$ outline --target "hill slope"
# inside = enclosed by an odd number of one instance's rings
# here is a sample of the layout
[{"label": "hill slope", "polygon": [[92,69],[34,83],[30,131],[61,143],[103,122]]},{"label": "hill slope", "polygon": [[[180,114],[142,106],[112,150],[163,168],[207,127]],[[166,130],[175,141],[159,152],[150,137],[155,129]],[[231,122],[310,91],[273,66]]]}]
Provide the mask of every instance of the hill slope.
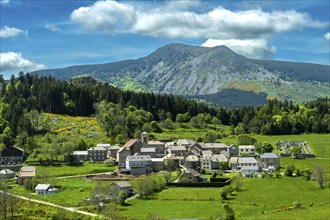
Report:
[{"label": "hill slope", "polygon": [[329,84],[329,66],[323,65],[277,61],[259,60],[249,59],[234,52],[225,46],[221,46],[210,48],[195,46],[191,46],[180,44],[171,44],[158,49],[147,56],[140,59],[93,65],[74,66],[61,69],[54,69],[37,71],[33,74],[44,75],[51,75],[60,79],[67,80],[74,76],[83,75],[88,75],[125,89],[144,91],[149,91],[157,93],[171,93],[179,95],[213,95],[222,93],[223,89],[233,88],[257,93],[264,92],[268,94],[268,98],[276,97],[281,100],[288,99],[298,102],[314,99],[321,96],[325,96],[330,93]]}]

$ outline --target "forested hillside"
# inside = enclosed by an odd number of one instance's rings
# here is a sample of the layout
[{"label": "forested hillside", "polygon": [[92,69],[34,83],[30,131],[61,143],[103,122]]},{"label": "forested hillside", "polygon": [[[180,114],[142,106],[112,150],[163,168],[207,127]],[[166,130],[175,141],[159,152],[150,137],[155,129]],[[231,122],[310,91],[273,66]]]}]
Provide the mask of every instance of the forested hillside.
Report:
[{"label": "forested hillside", "polygon": [[121,90],[113,87],[108,84],[95,81],[91,79],[68,82],[57,80],[51,77],[40,77],[28,74],[17,77],[13,77],[7,82],[0,76],[0,94],[1,98],[0,107],[0,144],[7,146],[15,143],[15,137],[24,132],[30,136],[34,134],[48,132],[38,127],[38,114],[43,112],[81,116],[91,116],[95,115],[103,128],[111,138],[123,141],[146,129],[161,133],[164,128],[171,128],[174,121],[179,123],[188,122],[193,127],[201,127],[216,124],[230,125],[234,134],[250,133],[275,134],[326,133],[330,132],[329,114],[330,102],[329,98],[320,99],[300,105],[296,105],[289,101],[281,102],[275,99],[260,107],[249,107],[230,109],[211,107],[198,102],[168,95],[157,95],[150,93],[137,93]]}]

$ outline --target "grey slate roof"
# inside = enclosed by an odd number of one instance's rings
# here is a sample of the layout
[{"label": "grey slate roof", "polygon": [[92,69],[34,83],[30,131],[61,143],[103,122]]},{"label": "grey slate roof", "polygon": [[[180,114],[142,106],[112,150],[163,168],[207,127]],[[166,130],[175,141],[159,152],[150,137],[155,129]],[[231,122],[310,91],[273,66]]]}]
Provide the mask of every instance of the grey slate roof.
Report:
[{"label": "grey slate roof", "polygon": [[141,148],[141,153],[155,153],[156,152],[156,148]]},{"label": "grey slate roof", "polygon": [[238,159],[238,163],[250,163],[250,164],[254,163],[258,163],[254,157],[239,157]]},{"label": "grey slate roof", "polygon": [[39,184],[34,188],[37,190],[46,190],[52,186],[49,184]]},{"label": "grey slate roof", "polygon": [[276,154],[274,153],[265,153],[261,155],[260,156],[261,159],[265,159],[272,158],[270,159],[276,158],[276,159],[280,157]]},{"label": "grey slate roof", "polygon": [[120,181],[113,183],[119,187],[119,188],[123,188],[132,187],[132,185],[126,181]]}]

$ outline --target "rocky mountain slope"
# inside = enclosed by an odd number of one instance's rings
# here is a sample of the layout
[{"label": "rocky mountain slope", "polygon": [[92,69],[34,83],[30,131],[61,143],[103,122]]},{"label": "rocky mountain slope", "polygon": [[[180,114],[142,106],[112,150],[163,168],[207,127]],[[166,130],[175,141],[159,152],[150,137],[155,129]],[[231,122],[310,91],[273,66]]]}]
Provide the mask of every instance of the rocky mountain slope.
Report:
[{"label": "rocky mountain slope", "polygon": [[127,60],[104,64],[75,66],[59,69],[50,69],[33,72],[34,74],[43,75],[50,75],[60,79],[67,80],[74,76],[83,75],[88,75],[122,88],[126,89],[159,93],[171,93],[179,95],[212,95],[220,93],[224,90],[233,88],[245,91],[252,91],[256,93],[265,92],[269,98],[288,99],[299,102],[305,101],[330,94],[329,85],[329,66],[323,65],[278,61],[256,60],[247,58],[234,52],[225,46],[220,46],[212,48],[185,45],[181,44],[171,44],[160,48],[146,57],[134,60]]}]

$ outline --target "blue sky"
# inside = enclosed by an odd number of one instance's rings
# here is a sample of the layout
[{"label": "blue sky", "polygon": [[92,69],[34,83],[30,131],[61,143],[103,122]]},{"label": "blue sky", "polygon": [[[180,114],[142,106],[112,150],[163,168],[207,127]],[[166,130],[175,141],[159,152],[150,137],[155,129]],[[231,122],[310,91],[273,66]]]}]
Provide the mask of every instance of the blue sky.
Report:
[{"label": "blue sky", "polygon": [[0,62],[1,72],[6,78],[21,71],[27,72],[45,68],[58,68],[73,65],[102,63],[128,59],[134,59],[145,56],[162,46],[171,43],[181,43],[211,47],[219,45],[225,45],[237,52],[251,58],[283,60],[324,64],[329,65],[329,46],[330,42],[329,19],[329,0],[285,1],[189,1],[122,1],[46,0],[0,0],[0,49],[1,53]]}]

